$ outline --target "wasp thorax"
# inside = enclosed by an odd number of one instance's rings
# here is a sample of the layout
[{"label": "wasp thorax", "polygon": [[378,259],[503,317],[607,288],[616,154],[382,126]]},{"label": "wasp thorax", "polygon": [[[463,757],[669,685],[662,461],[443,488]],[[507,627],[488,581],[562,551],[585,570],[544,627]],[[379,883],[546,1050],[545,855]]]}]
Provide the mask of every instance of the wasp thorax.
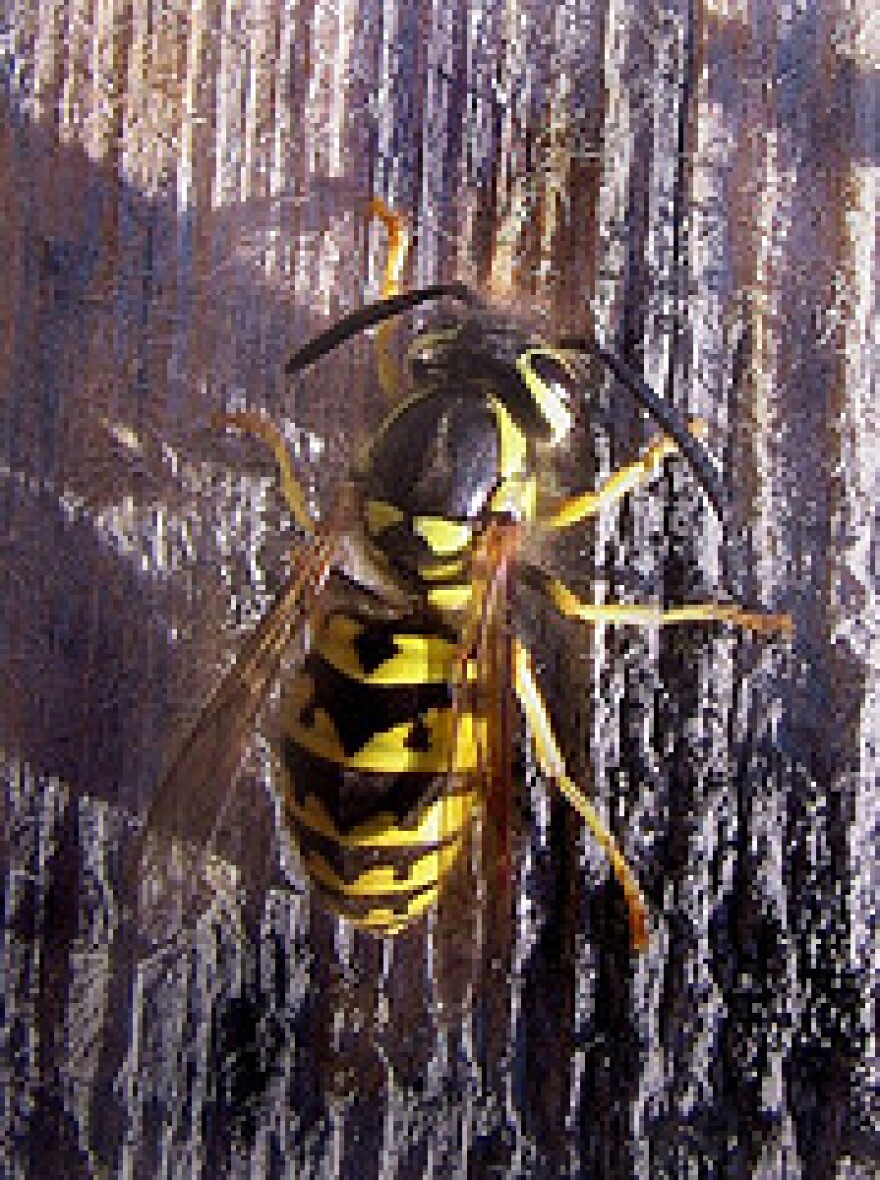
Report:
[{"label": "wasp thorax", "polygon": [[414,337],[408,353],[415,389],[409,400],[389,415],[370,447],[361,468],[366,534],[394,568],[425,583],[428,600],[442,608],[458,609],[466,604],[470,592],[469,571],[475,535],[485,526],[499,519],[522,522],[535,518],[537,445],[561,441],[571,427],[575,378],[562,357],[534,335],[481,315],[452,323],[445,322]]},{"label": "wasp thorax", "polygon": [[573,424],[577,382],[576,375],[563,358],[546,347],[539,346],[525,350],[517,359],[516,366],[541,416],[549,429],[552,443],[557,444],[566,438]]},{"label": "wasp thorax", "polygon": [[461,577],[461,562],[469,548],[475,523],[485,517],[500,480],[502,449],[496,414],[490,400],[474,391],[456,392],[445,382],[406,405],[386,422],[370,449],[363,475],[365,525],[369,536],[395,568],[424,577]]}]

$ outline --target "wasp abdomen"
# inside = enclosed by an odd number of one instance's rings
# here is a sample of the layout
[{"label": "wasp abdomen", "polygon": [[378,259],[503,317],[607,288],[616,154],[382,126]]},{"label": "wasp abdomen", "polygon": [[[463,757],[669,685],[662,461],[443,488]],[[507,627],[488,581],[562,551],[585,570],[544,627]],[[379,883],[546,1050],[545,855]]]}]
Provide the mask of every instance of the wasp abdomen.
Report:
[{"label": "wasp abdomen", "polygon": [[426,909],[436,899],[440,882],[459,853],[475,799],[449,772],[471,770],[476,763],[474,721],[469,714],[459,714],[458,731],[454,736],[450,684],[456,652],[454,637],[430,620],[375,620],[338,610],[326,618],[312,650],[284,696],[284,813],[309,875],[331,908],[357,923],[389,934]]}]

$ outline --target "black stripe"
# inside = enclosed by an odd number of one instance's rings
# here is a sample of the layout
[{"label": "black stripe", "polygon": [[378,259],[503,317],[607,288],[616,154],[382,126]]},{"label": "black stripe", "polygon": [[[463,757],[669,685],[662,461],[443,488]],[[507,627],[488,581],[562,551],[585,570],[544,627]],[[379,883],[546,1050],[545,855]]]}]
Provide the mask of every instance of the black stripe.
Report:
[{"label": "black stripe", "polygon": [[337,892],[310,877],[312,886],[334,912],[353,920],[364,919],[378,909],[388,910],[392,912],[400,919],[406,918],[413,903],[426,894],[436,889],[436,885],[430,884],[413,891],[398,893],[381,893],[359,897],[351,897]]},{"label": "black stripe", "polygon": [[393,871],[396,880],[404,881],[409,877],[415,863],[428,855],[453,846],[460,837],[455,833],[443,841],[406,847],[351,848],[345,847],[300,823],[287,809],[286,818],[297,845],[303,855],[316,854],[326,863],[330,871],[348,886],[371,869],[384,868]]},{"label": "black stripe", "polygon": [[388,773],[352,771],[308,751],[287,735],[282,741],[282,759],[289,776],[295,799],[301,806],[305,806],[307,796],[312,795],[319,799],[338,830],[343,834],[383,813],[390,813],[394,818],[395,826],[404,829],[417,827],[425,807],[440,797],[450,786],[449,775],[418,772]]},{"label": "black stripe", "polygon": [[[328,624],[338,617],[356,624],[361,629],[352,643],[353,650],[364,673],[370,675],[396,656],[401,649],[397,641],[400,637],[436,638],[455,645],[457,637],[451,629],[438,627],[436,620],[415,621],[383,620],[362,617],[345,611],[338,611],[328,617]],[[319,654],[334,646],[329,634],[321,634],[314,650]]]},{"label": "black stripe", "polygon": [[375,685],[354,680],[334,667],[314,651],[306,659],[303,670],[313,681],[314,691],[311,700],[301,709],[299,719],[304,728],[310,728],[315,709],[323,709],[330,717],[345,755],[350,758],[366,746],[373,737],[407,721],[416,725],[420,717],[430,709],[447,709],[452,705],[449,686],[442,683],[402,685]]}]

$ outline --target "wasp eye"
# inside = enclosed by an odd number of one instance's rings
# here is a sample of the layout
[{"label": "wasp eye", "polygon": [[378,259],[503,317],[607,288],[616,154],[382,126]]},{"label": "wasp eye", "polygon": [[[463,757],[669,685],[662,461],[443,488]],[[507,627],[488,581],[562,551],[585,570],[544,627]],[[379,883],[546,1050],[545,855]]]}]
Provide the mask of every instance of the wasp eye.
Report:
[{"label": "wasp eye", "polygon": [[538,410],[550,429],[554,444],[562,441],[571,429],[577,382],[575,376],[565,363],[552,353],[536,350],[525,353],[520,359],[518,365]]}]

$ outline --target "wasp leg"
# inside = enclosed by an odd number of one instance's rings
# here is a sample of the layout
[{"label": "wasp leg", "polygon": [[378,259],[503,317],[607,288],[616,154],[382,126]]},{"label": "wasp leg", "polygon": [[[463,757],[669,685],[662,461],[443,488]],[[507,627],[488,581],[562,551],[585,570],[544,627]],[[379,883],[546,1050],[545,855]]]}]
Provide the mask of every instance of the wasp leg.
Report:
[{"label": "wasp leg", "polygon": [[[381,201],[375,198],[368,203],[367,216],[378,218],[385,226],[388,236],[388,253],[381,288],[381,296],[384,300],[400,293],[400,281],[408,245],[407,233],[401,217],[393,212]],[[391,352],[391,338],[396,325],[390,320],[386,320],[376,331],[376,352],[379,383],[383,393],[389,402],[395,402],[399,395],[399,385],[397,377],[397,364]]]},{"label": "wasp leg", "polygon": [[540,579],[544,591],[552,603],[563,616],[588,623],[607,623],[643,627],[652,627],[709,621],[718,621],[737,627],[761,633],[780,633],[790,637],[794,633],[791,615],[753,612],[744,610],[736,604],[712,603],[689,604],[664,610],[660,607],[630,604],[590,604],[579,599],[560,581],[538,571],[530,571]]},{"label": "wasp leg", "polygon": [[614,873],[623,890],[629,911],[630,935],[633,948],[642,951],[648,944],[648,922],[647,905],[638,883],[612,834],[604,824],[593,806],[568,774],[563,756],[559,748],[544,700],[536,680],[530,652],[518,642],[515,648],[515,679],[516,693],[528,723],[535,755],[543,772],[554,781],[569,803],[582,818],[597,842],[607,855]]},{"label": "wasp leg", "polygon": [[250,411],[239,411],[231,413],[220,413],[213,416],[212,423],[218,429],[226,427],[255,435],[270,448],[278,465],[282,494],[295,521],[309,536],[315,533],[315,523],[308,510],[302,488],[293,473],[286,441],[276,426],[260,414]]},{"label": "wasp leg", "polygon": [[[588,491],[567,499],[557,506],[544,522],[547,527],[553,529],[565,528],[584,520],[615,504],[655,474],[663,460],[679,451],[676,442],[668,436],[660,436],[647,450],[639,460],[618,470],[596,491]],[[707,432],[705,421],[693,418],[688,425],[690,433],[697,438],[704,438]]]}]

